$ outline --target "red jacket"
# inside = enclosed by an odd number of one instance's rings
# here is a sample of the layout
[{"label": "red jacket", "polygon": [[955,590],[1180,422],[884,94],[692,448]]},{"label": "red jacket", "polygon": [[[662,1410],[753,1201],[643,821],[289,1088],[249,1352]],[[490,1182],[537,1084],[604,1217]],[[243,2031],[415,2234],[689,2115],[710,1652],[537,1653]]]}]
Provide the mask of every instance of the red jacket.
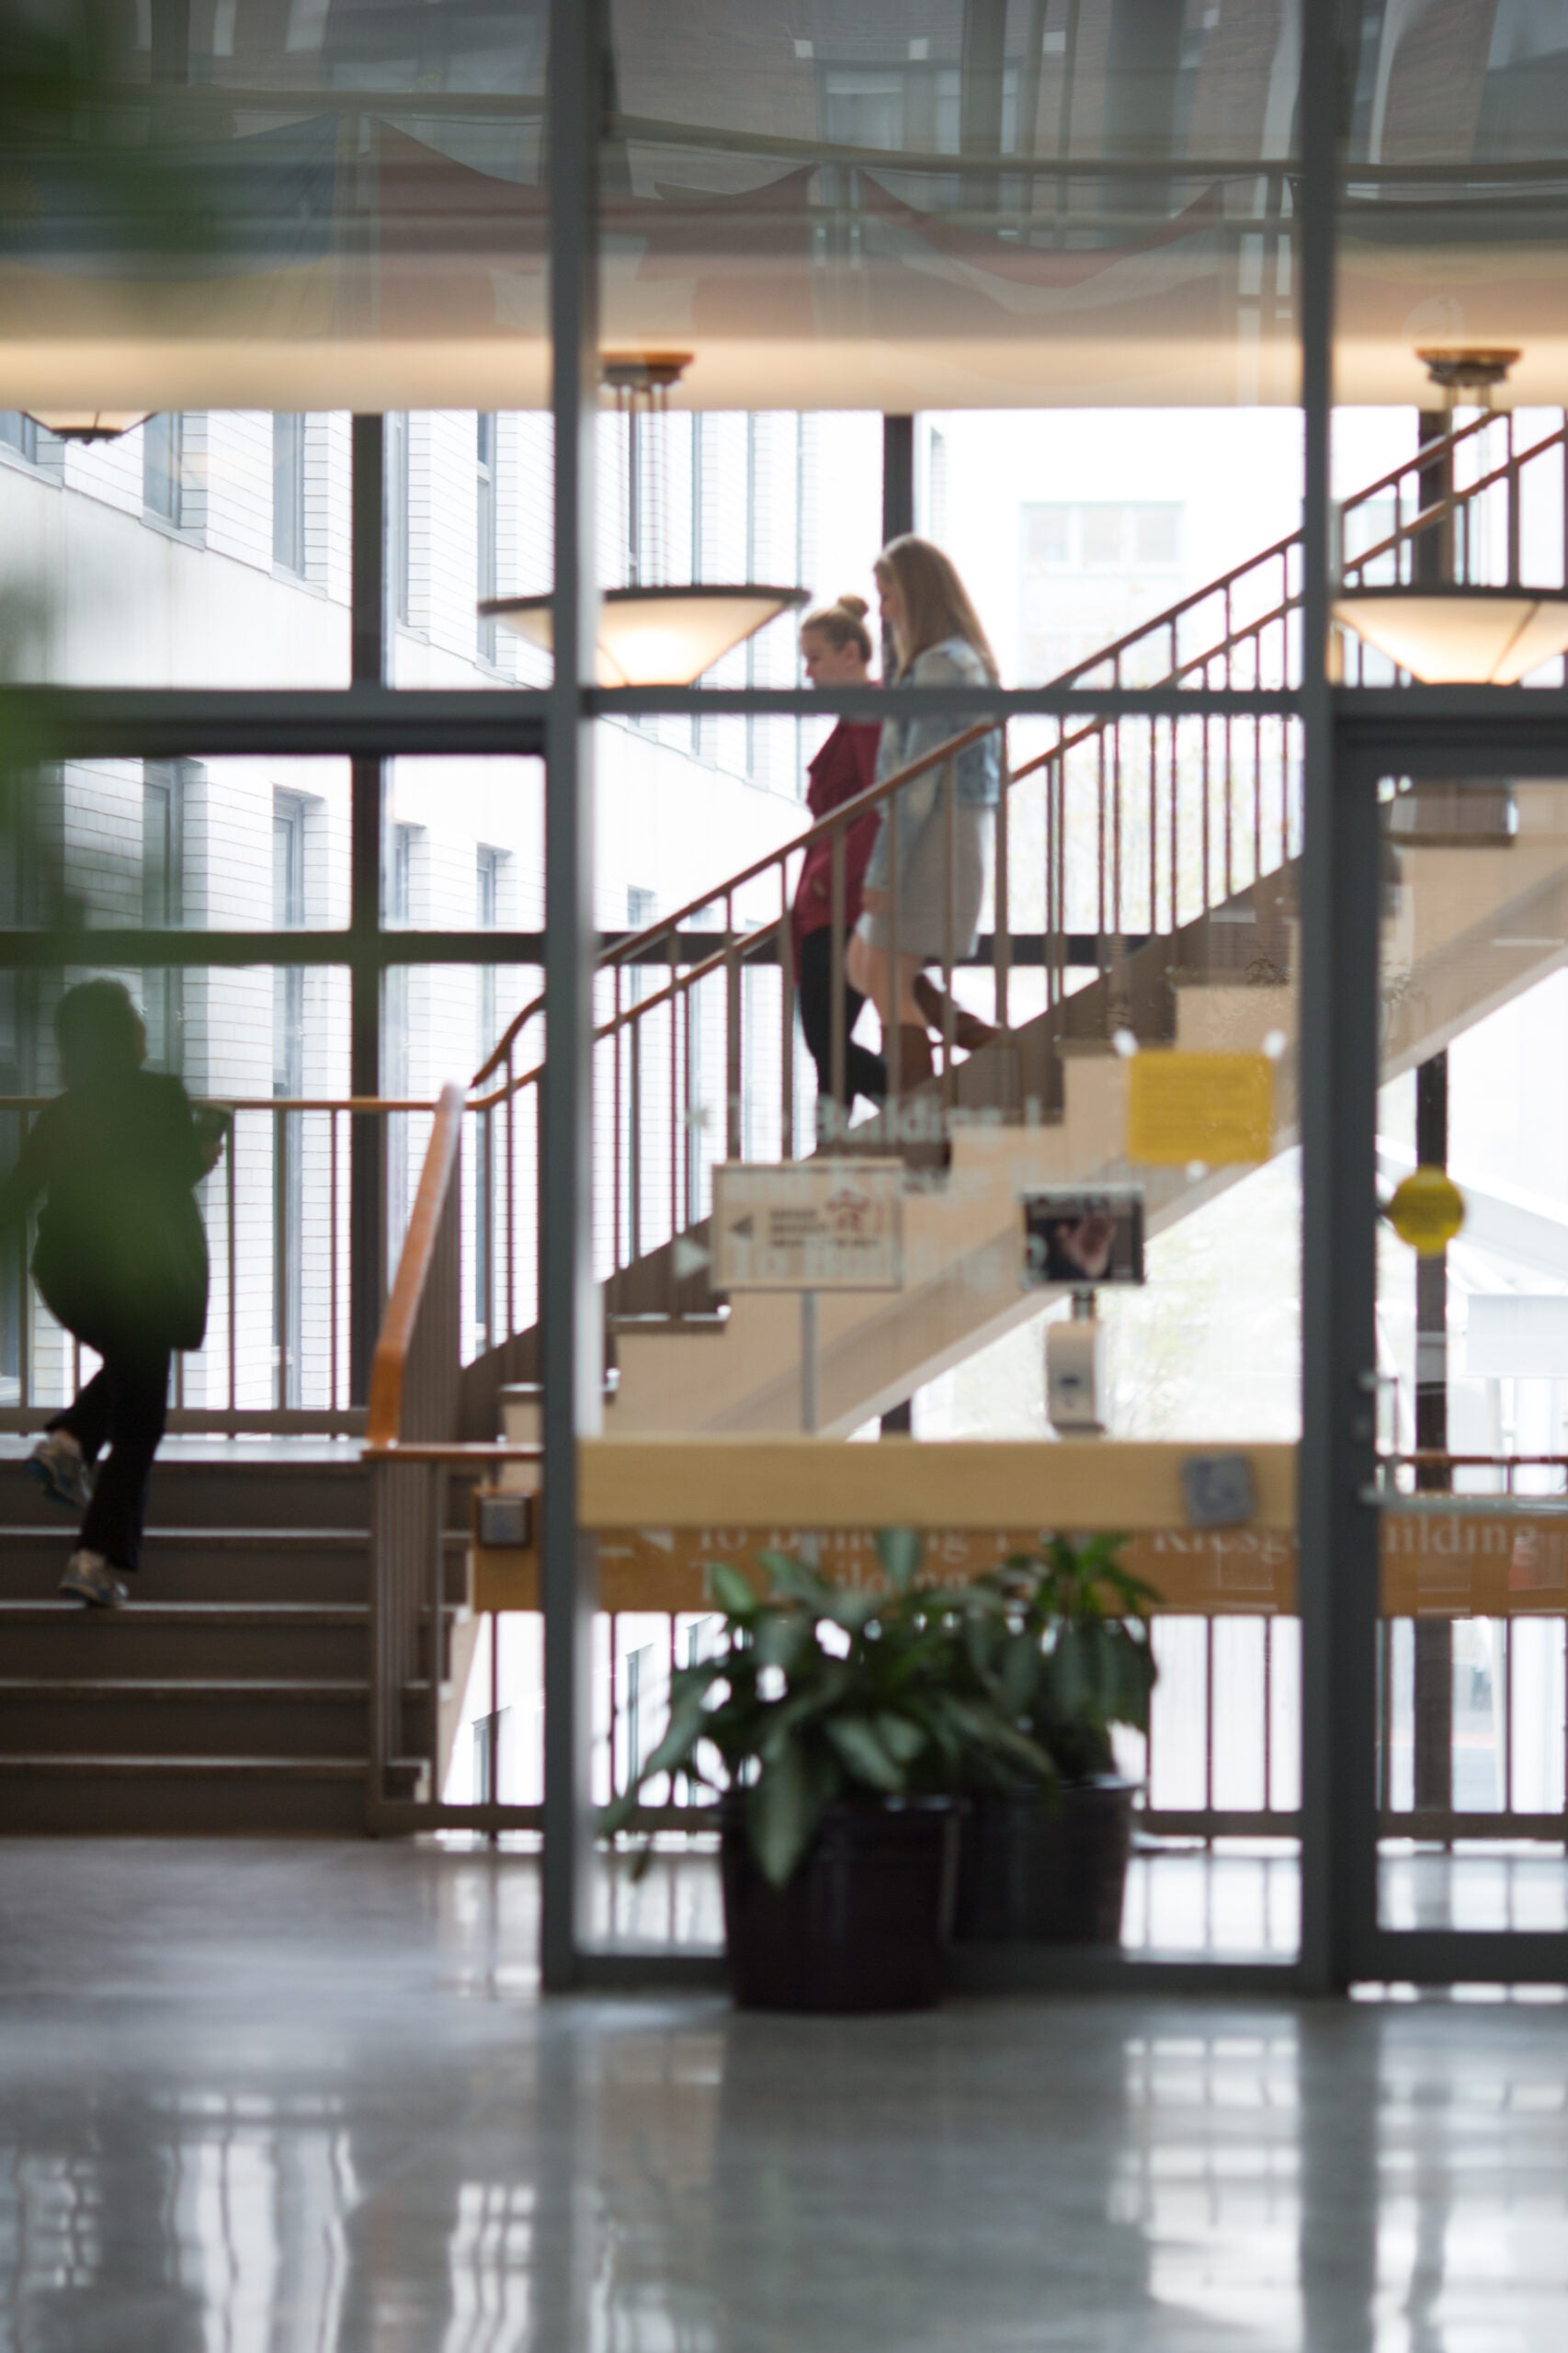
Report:
[{"label": "red jacket", "polygon": [[[881,722],[853,722],[841,719],[809,765],[808,810],[818,822],[869,788],[873,780]],[[829,926],[833,917],[833,844],[831,836],[823,838],[807,853],[792,909],[792,927],[797,945],[807,934]],[[844,848],[845,920],[846,931],[854,926],[861,911],[862,881],[880,824],[880,811],[873,808],[849,828]]]}]

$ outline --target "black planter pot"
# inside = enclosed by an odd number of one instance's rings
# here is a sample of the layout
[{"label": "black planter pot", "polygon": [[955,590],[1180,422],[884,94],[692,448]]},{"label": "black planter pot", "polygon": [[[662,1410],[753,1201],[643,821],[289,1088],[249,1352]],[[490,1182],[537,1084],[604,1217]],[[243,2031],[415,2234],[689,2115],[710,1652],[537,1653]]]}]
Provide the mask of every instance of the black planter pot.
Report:
[{"label": "black planter pot", "polygon": [[751,1854],[740,1807],[725,1805],[722,1831],[722,1870],[730,1974],[736,2004],[745,2008],[838,2013],[903,2010],[935,2006],[943,1992],[943,1955],[949,1938],[958,1846],[958,1808],[951,1800],[842,1803],[828,1810],[809,1854],[782,1890],[767,1882]]},{"label": "black planter pot", "polygon": [[1133,1784],[1108,1777],[1090,1782],[1064,1785],[1054,1794],[1030,1790],[978,1795],[971,1802],[961,1826],[954,1926],[958,1940],[1119,1944],[1131,1838]]}]

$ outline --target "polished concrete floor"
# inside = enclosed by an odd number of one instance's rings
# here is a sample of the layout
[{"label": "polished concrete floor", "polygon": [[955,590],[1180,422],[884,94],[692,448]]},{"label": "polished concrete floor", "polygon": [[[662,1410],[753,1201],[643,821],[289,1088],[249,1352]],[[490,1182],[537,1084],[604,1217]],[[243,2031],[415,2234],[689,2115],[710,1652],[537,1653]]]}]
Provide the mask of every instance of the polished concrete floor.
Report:
[{"label": "polished concrete floor", "polygon": [[1568,2341],[1568,2006],[1533,2002],[1310,2005],[1116,1997],[955,2002],[937,2015],[853,2023],[736,2017],[713,1995],[539,2002],[531,1958],[535,1866],[524,1856],[370,1845],[0,1842],[0,2353],[1536,2353]]}]

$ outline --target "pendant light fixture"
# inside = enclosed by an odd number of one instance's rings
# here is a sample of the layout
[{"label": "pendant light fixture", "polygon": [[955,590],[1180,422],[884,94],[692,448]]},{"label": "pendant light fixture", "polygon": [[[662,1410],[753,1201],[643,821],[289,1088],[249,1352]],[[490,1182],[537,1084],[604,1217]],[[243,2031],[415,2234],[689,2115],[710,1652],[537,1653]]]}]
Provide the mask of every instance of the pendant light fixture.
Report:
[{"label": "pendant light fixture", "polygon": [[[1424,684],[1517,684],[1544,663],[1568,652],[1568,588],[1530,586],[1517,578],[1519,531],[1509,530],[1510,578],[1502,585],[1448,580],[1346,587],[1333,599],[1333,617]],[[1517,349],[1422,349],[1417,355],[1452,409],[1460,392],[1469,392],[1484,409],[1519,356]],[[1506,496],[1518,500],[1517,474],[1505,482]]]},{"label": "pendant light fixture", "polygon": [[[689,353],[607,354],[601,364],[603,383],[614,392],[617,414],[626,417],[628,428],[628,585],[601,595],[597,667],[598,685],[610,688],[693,684],[706,670],[774,619],[807,601],[803,588],[756,583],[670,582],[643,574],[662,572],[665,561],[668,394],[689,363]],[[540,650],[552,650],[552,596],[492,597],[480,603],[480,614],[506,625]],[[644,546],[644,520],[654,552],[651,563]]]},{"label": "pendant light fixture", "polygon": [[147,422],[153,412],[91,412],[73,411],[26,412],[32,422],[60,439],[86,444],[116,438]]}]

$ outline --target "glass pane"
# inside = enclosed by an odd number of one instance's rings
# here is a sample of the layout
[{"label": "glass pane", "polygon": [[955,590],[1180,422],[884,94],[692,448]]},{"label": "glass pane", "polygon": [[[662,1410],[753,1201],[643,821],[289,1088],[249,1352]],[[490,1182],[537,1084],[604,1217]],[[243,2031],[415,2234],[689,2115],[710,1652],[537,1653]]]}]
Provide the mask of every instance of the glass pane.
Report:
[{"label": "glass pane", "polygon": [[[388,764],[383,845],[382,917],[392,929],[539,931],[544,918],[542,763],[530,758],[400,758]],[[611,808],[623,799],[610,784]]]},{"label": "glass pane", "polygon": [[52,10],[46,33],[28,25],[40,68],[34,81],[17,75],[6,122],[12,142],[34,149],[35,204],[17,212],[7,239],[17,262],[7,304],[7,358],[20,405],[94,415],[246,404],[379,413],[392,401],[532,400],[545,397],[546,202],[541,176],[548,10],[541,0],[501,9],[442,0],[410,10],[307,5],[272,10],[225,3],[201,9]]},{"label": "glass pane", "polygon": [[[350,1122],[348,1113],[348,972],[319,964],[301,969],[232,966],[116,972],[144,1019],[149,1069],[178,1076],[195,1105],[221,1116],[226,1137],[215,1166],[198,1188],[207,1235],[211,1283],[205,1342],[176,1360],[173,1427],[220,1428],[230,1413],[260,1417],[280,1408],[311,1412],[322,1426],[349,1427]],[[93,1358],[55,1322],[28,1274],[30,1231],[7,1241],[0,1284],[5,1311],[0,1404],[32,1427],[71,1393]],[[0,1165],[9,1166],[27,1130],[61,1085],[52,1015],[67,987],[100,974],[83,964],[51,972],[8,974],[4,992]]]},{"label": "glass pane", "polygon": [[349,763],[337,758],[268,760],[224,756],[155,761],[71,761],[37,778],[24,802],[25,874],[15,922],[49,925],[63,908],[88,929],[207,930],[333,929],[348,922]]},{"label": "glass pane", "polygon": [[1560,316],[1553,298],[1568,222],[1561,169],[1568,138],[1560,96],[1568,69],[1568,30],[1558,9],[1513,4],[1474,8],[1426,0],[1398,9],[1362,0],[1358,48],[1350,51],[1353,94],[1340,227],[1335,366],[1338,398],[1361,404],[1407,403],[1444,411],[1449,396],[1429,385],[1423,352],[1486,348],[1512,355],[1506,400],[1539,405],[1561,399]]},{"label": "glass pane", "polygon": [[[1299,37],[1285,17],[1195,9],[1131,10],[1103,0],[1063,10],[940,6],[844,13],[813,8],[764,40],[754,10],[734,3],[710,11],[699,50],[674,40],[665,19],[623,3],[612,11],[617,94],[627,122],[605,145],[606,332],[611,348],[690,350],[690,397],[699,406],[740,406],[767,396],[811,406],[849,401],[890,412],[1040,404],[1136,405],[1173,396],[1215,404],[1294,398],[1291,155]],[[1255,167],[1215,180],[1216,158]]]},{"label": "glass pane", "polygon": [[[642,936],[603,969],[596,1082],[597,1248],[612,1316],[618,1431],[663,1433],[819,1430],[864,1437],[909,1394],[917,1438],[1059,1438],[1078,1428],[1060,1370],[1075,1332],[1074,1292],[1094,1299],[1099,1419],[1110,1436],[1233,1447],[1299,1436],[1299,1179],[1295,1129],[1295,866],[1300,848],[1299,752],[1292,725],[1183,722],[1170,729],[1088,719],[1009,731],[1007,790],[985,745],[909,778],[867,888],[886,891],[860,949],[906,958],[915,1009],[884,1029],[875,1013],[881,967],[849,958],[850,884],[835,927],[829,814],[825,870],[793,828],[747,881],[693,910],[642,881],[627,890],[624,922]],[[1134,1869],[1122,1930],[1136,1949],[1283,1953],[1295,1949],[1300,1701],[1292,1528],[1267,1523],[1199,1536],[1179,1527],[1140,1535],[1132,1558],[1165,1597],[1154,1632],[1161,1674],[1150,1732],[1119,1735],[1118,1761],[1140,1785],[1149,1846]],[[813,1341],[795,1299],[724,1283],[713,1191],[720,1163],[807,1163],[827,1146],[829,1171],[872,1155],[903,1190],[901,1286],[821,1298]],[[600,1795],[658,1738],[672,1666],[716,1633],[697,1586],[678,1608],[650,1548],[643,1601],[628,1568],[601,1637]],[[923,737],[883,728],[884,782],[972,725],[934,699]],[[658,1881],[687,1933],[716,1932],[716,1895],[687,1862]],[[659,1909],[608,1869],[601,1885],[606,1928],[637,1937]],[[997,1541],[955,1529],[933,1556],[980,1566]],[[1130,1191],[1143,1220],[1145,1281],[1135,1273]],[[825,921],[812,921],[811,876],[826,870]],[[649,1791],[657,1806],[699,1803],[683,1786]],[[746,1540],[709,1533],[694,1540],[744,1556]],[[1223,1131],[1222,1088],[1244,1127]],[[1019,1194],[1040,1196],[1028,1232]]]},{"label": "glass pane", "polygon": [[[348,682],[351,478],[350,417],[346,414],[216,410],[155,416],[114,438],[84,444],[40,430],[17,411],[0,438],[0,589],[17,608],[4,655],[7,676],[91,685],[345,687]],[[517,637],[477,615],[482,597],[548,591],[551,553],[550,418],[516,409],[475,416],[472,410],[395,412],[385,421],[391,678],[395,684],[444,686],[541,682],[549,669]]]},{"label": "glass pane", "polygon": [[1378,1320],[1384,1471],[1381,1764],[1383,1924],[1482,1928],[1568,1926],[1568,1870],[1562,1859],[1568,1580],[1560,1513],[1568,1471],[1568,1133],[1540,1083],[1568,1035],[1568,789],[1560,783],[1476,779],[1456,783],[1401,775],[1384,782],[1383,1043],[1378,1155],[1386,1217],[1381,1231]]}]

